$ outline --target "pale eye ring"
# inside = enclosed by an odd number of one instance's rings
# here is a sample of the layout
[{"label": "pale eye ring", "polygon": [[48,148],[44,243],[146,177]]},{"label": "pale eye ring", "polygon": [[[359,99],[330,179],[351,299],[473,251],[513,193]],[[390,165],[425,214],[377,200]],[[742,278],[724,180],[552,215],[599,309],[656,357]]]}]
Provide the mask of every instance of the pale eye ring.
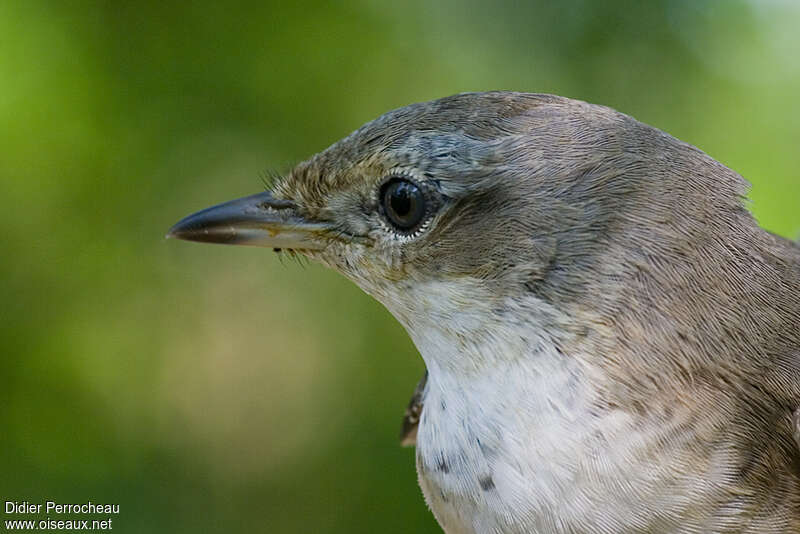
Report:
[{"label": "pale eye ring", "polygon": [[407,234],[413,233],[423,222],[428,212],[426,199],[423,190],[415,183],[410,180],[400,177],[396,177],[387,181],[381,188],[379,198],[382,213],[391,226],[400,233]]}]

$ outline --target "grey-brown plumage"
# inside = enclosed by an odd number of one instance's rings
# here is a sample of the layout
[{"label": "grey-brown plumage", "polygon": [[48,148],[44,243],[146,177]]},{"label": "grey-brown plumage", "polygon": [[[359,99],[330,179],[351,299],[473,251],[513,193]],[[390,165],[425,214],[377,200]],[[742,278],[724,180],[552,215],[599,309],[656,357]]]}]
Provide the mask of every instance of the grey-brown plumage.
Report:
[{"label": "grey-brown plumage", "polygon": [[[692,146],[608,108],[548,95],[495,92],[458,95],[389,112],[297,167],[268,194],[246,199],[247,217],[235,214],[241,204],[213,209],[179,223],[172,234],[189,239],[289,247],[337,269],[385,305],[408,330],[429,368],[423,398],[414,397],[405,423],[409,440],[418,411],[417,466],[426,499],[446,532],[800,532],[800,247],[760,228],[745,207],[746,183],[741,177]],[[408,227],[409,214],[422,214]]]},{"label": "grey-brown plumage", "polygon": [[416,444],[417,431],[423,406],[424,390],[427,383],[428,374],[426,370],[415,389],[404,413],[401,429],[400,440],[402,446],[411,446]]}]

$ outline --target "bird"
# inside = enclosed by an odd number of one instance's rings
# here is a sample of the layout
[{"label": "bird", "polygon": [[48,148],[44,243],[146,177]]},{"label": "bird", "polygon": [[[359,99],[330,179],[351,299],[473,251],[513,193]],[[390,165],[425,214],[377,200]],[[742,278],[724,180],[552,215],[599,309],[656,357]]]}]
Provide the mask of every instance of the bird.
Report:
[{"label": "bird", "polygon": [[424,360],[426,370],[404,416],[402,441],[415,445],[417,477],[427,504],[445,533],[800,533],[800,245],[761,228],[749,210],[746,179],[695,147],[611,108],[553,95],[498,91],[460,94],[399,108],[380,116],[282,175],[267,191],[205,209],[180,220],[167,236],[199,242],[262,246],[307,257],[341,273],[382,304],[403,325]]}]

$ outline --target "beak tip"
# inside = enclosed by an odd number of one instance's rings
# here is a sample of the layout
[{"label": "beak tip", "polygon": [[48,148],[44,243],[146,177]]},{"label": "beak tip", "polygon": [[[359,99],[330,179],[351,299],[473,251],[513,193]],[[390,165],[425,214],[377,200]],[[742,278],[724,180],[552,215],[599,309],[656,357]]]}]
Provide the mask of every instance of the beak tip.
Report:
[{"label": "beak tip", "polygon": [[187,239],[187,233],[185,225],[183,225],[181,220],[180,222],[172,226],[167,232],[163,238],[167,240],[176,239]]},{"label": "beak tip", "polygon": [[232,236],[225,234],[221,234],[217,232],[210,232],[208,229],[192,227],[179,223],[168,230],[164,237],[167,240],[178,240],[204,242],[219,243],[223,243],[232,239]]}]

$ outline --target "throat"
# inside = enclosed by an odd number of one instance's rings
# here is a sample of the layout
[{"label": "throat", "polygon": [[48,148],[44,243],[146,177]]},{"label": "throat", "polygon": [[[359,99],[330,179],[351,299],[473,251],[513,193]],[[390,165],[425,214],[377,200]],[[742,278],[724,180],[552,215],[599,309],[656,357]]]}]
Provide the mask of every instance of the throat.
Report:
[{"label": "throat", "polygon": [[572,340],[573,336],[570,332],[574,324],[570,317],[546,302],[529,295],[502,297],[492,293],[480,281],[471,279],[408,284],[402,291],[376,295],[404,326],[416,345],[432,375],[451,375],[455,381],[466,375],[486,373],[498,368],[535,365],[535,359],[544,359],[555,365],[563,360],[559,347]]},{"label": "throat", "polygon": [[[480,457],[472,457],[471,448],[487,461],[493,456],[507,454],[513,457],[517,453],[510,450],[511,442],[536,444],[537,454],[548,456],[547,449],[560,447],[564,433],[575,435],[590,417],[596,396],[581,363],[564,355],[551,345],[532,345],[519,338],[502,343],[498,340],[487,351],[503,351],[504,358],[489,357],[492,364],[466,371],[460,366],[440,365],[441,357],[426,359],[429,374],[418,439],[420,451],[424,455],[438,456],[450,447],[451,465],[463,461],[477,461]],[[474,355],[462,352],[461,357],[473,359]]]},{"label": "throat", "polygon": [[561,488],[568,492],[581,460],[592,452],[598,423],[593,412],[597,399],[597,374],[583,355],[561,352],[562,339],[553,335],[556,315],[541,307],[534,309],[527,306],[526,313],[490,314],[473,308],[446,321],[427,320],[406,326],[428,367],[428,380],[417,438],[417,468],[422,489],[431,508],[448,532],[519,531],[516,527],[545,510],[553,510],[576,495],[558,494]]}]

